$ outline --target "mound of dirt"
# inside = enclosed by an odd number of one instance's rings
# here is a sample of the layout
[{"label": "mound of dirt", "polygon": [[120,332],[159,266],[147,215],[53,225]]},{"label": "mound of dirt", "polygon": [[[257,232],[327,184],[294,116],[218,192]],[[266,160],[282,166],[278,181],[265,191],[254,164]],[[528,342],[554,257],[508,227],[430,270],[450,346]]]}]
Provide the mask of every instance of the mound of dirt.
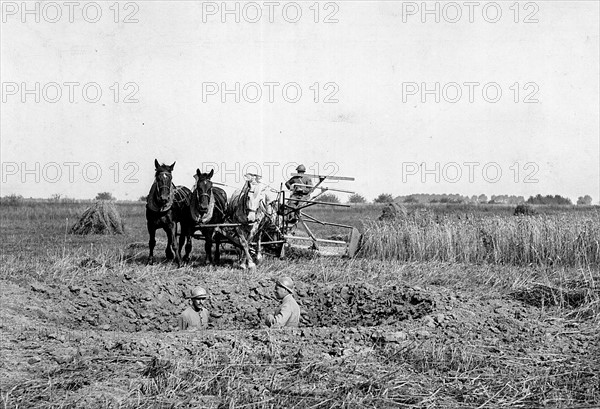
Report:
[{"label": "mound of dirt", "polygon": [[115,206],[114,202],[110,201],[99,201],[84,211],[78,222],[71,227],[70,233],[83,235],[92,234],[124,234],[124,224]]},{"label": "mound of dirt", "polygon": [[307,326],[314,326],[323,327],[336,325],[344,327],[391,325],[406,319],[417,319],[429,314],[435,309],[435,303],[431,296],[413,288],[395,286],[388,288],[380,289],[364,284],[357,285],[346,285],[341,288],[316,288],[309,298],[303,299],[306,312],[305,316]]},{"label": "mound of dirt", "polygon": [[525,288],[520,289],[510,294],[519,301],[538,307],[549,306],[560,306],[572,308],[577,308],[587,303],[592,303],[600,297],[600,288],[592,288],[589,283],[581,283],[574,282],[566,284],[562,287],[551,286],[539,283],[535,283]]},{"label": "mound of dirt", "polygon": [[[60,308],[52,311],[37,311],[45,319],[74,329],[93,328],[131,332],[136,331],[171,331],[175,329],[177,317],[189,305],[184,296],[187,286],[181,283],[163,282],[149,286],[147,282],[121,276],[117,278],[110,274],[100,279],[89,279],[85,285],[32,284],[32,290],[49,299],[60,300]],[[389,325],[408,319],[416,319],[431,313],[435,307],[435,302],[427,293],[408,287],[393,287],[380,289],[363,284],[346,285],[342,287],[321,287],[309,284],[300,284],[297,289],[296,298],[301,308],[301,327],[322,327],[335,325],[342,327]],[[247,329],[261,327],[266,315],[273,312],[279,304],[273,294],[273,283],[269,279],[238,285],[229,285],[216,288],[209,286],[210,298],[206,305],[211,315],[209,328],[220,329]]]}]

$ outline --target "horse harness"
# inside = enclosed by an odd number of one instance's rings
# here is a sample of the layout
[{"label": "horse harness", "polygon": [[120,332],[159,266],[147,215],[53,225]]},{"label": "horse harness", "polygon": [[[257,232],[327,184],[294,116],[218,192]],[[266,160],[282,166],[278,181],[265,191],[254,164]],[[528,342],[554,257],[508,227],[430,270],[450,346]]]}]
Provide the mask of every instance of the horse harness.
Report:
[{"label": "horse harness", "polygon": [[[214,196],[213,192],[213,188],[212,186],[208,189],[209,193],[204,192],[200,193],[196,187],[194,190],[190,205],[190,214],[192,218],[195,222],[200,224],[204,224],[208,222],[212,219],[215,209],[225,216],[225,209],[222,209],[220,205]],[[206,213],[202,216],[198,209],[198,205],[202,197],[207,197],[209,201],[208,209]]]},{"label": "horse harness", "polygon": [[[156,180],[152,186],[147,198],[147,208],[155,212],[161,213],[166,212],[171,209],[174,201],[174,197],[175,185],[171,183],[170,185],[158,187]],[[161,206],[157,201],[157,197],[160,197],[160,191],[166,188],[170,189],[169,190],[169,197],[168,202]]]}]

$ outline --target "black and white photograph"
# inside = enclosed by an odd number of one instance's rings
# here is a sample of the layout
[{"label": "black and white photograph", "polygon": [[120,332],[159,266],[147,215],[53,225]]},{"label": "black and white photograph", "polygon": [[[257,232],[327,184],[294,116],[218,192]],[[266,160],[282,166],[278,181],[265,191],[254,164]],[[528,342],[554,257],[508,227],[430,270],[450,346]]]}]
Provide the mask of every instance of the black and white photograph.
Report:
[{"label": "black and white photograph", "polygon": [[593,0],[405,1],[395,0],[205,1],[193,0],[0,0],[0,407],[17,408],[600,408],[600,2]]}]

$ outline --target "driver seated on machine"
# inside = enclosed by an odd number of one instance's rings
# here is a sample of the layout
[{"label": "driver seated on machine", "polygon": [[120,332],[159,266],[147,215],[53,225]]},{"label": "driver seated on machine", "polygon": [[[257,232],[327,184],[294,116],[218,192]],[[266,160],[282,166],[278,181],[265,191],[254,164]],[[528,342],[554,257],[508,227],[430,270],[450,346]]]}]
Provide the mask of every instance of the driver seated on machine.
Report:
[{"label": "driver seated on machine", "polygon": [[[298,175],[291,177],[285,184],[286,188],[292,191],[290,198],[293,199],[306,199],[309,194],[313,191],[311,177],[304,175],[306,169],[304,165],[300,164],[296,169]],[[290,212],[288,221],[291,223],[296,223],[299,215],[298,211]],[[297,201],[291,200],[288,206],[295,208],[301,203]]]}]

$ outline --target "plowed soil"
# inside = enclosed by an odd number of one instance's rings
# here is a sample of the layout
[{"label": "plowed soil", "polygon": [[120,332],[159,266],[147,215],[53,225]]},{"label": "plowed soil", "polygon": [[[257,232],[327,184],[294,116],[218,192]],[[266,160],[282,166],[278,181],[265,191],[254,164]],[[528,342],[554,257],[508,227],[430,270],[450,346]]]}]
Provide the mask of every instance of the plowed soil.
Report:
[{"label": "plowed soil", "polygon": [[[183,293],[197,280],[191,267],[173,277],[139,270],[135,272],[104,271],[78,283],[23,281],[2,281],[2,389],[10,392],[10,404],[36,404],[30,398],[35,392],[42,396],[48,387],[47,378],[55,379],[54,402],[59,398],[73,406],[100,405],[104,401],[132,406],[131,389],[121,387],[133,377],[142,383],[130,388],[152,395],[172,387],[170,376],[206,376],[195,373],[194,366],[210,360],[213,375],[235,363],[241,354],[245,365],[275,365],[269,371],[257,373],[241,389],[259,403],[261,396],[277,394],[264,385],[266,373],[296,373],[301,370],[317,370],[318,365],[337,365],[338,359],[373,366],[371,376],[380,376],[380,368],[406,365],[422,375],[437,370],[459,373],[462,366],[491,370],[490,363],[501,366],[506,359],[535,360],[536,365],[549,365],[556,356],[597,354],[600,350],[600,337],[585,323],[541,318],[539,307],[524,303],[515,297],[504,299],[473,300],[471,295],[433,287],[424,289],[395,284],[379,287],[365,283],[328,285],[299,282],[296,297],[302,309],[301,328],[271,331],[262,326],[264,316],[276,308],[272,279],[246,280],[235,285],[222,278],[203,277],[202,282],[212,293],[206,307],[210,310],[209,330],[179,333],[174,326],[177,315],[188,305]],[[219,386],[207,384],[203,396],[190,397],[175,391],[177,405],[219,407],[225,400]],[[452,355],[452,349],[475,348],[479,352],[468,360]],[[429,344],[431,363],[424,362],[413,348]],[[337,381],[349,387],[366,387],[364,377]],[[317,399],[297,390],[309,404]],[[523,377],[536,371],[535,367],[523,368]],[[325,393],[326,387],[315,380],[315,384]],[[166,401],[157,406],[169,406],[175,402]]]}]

